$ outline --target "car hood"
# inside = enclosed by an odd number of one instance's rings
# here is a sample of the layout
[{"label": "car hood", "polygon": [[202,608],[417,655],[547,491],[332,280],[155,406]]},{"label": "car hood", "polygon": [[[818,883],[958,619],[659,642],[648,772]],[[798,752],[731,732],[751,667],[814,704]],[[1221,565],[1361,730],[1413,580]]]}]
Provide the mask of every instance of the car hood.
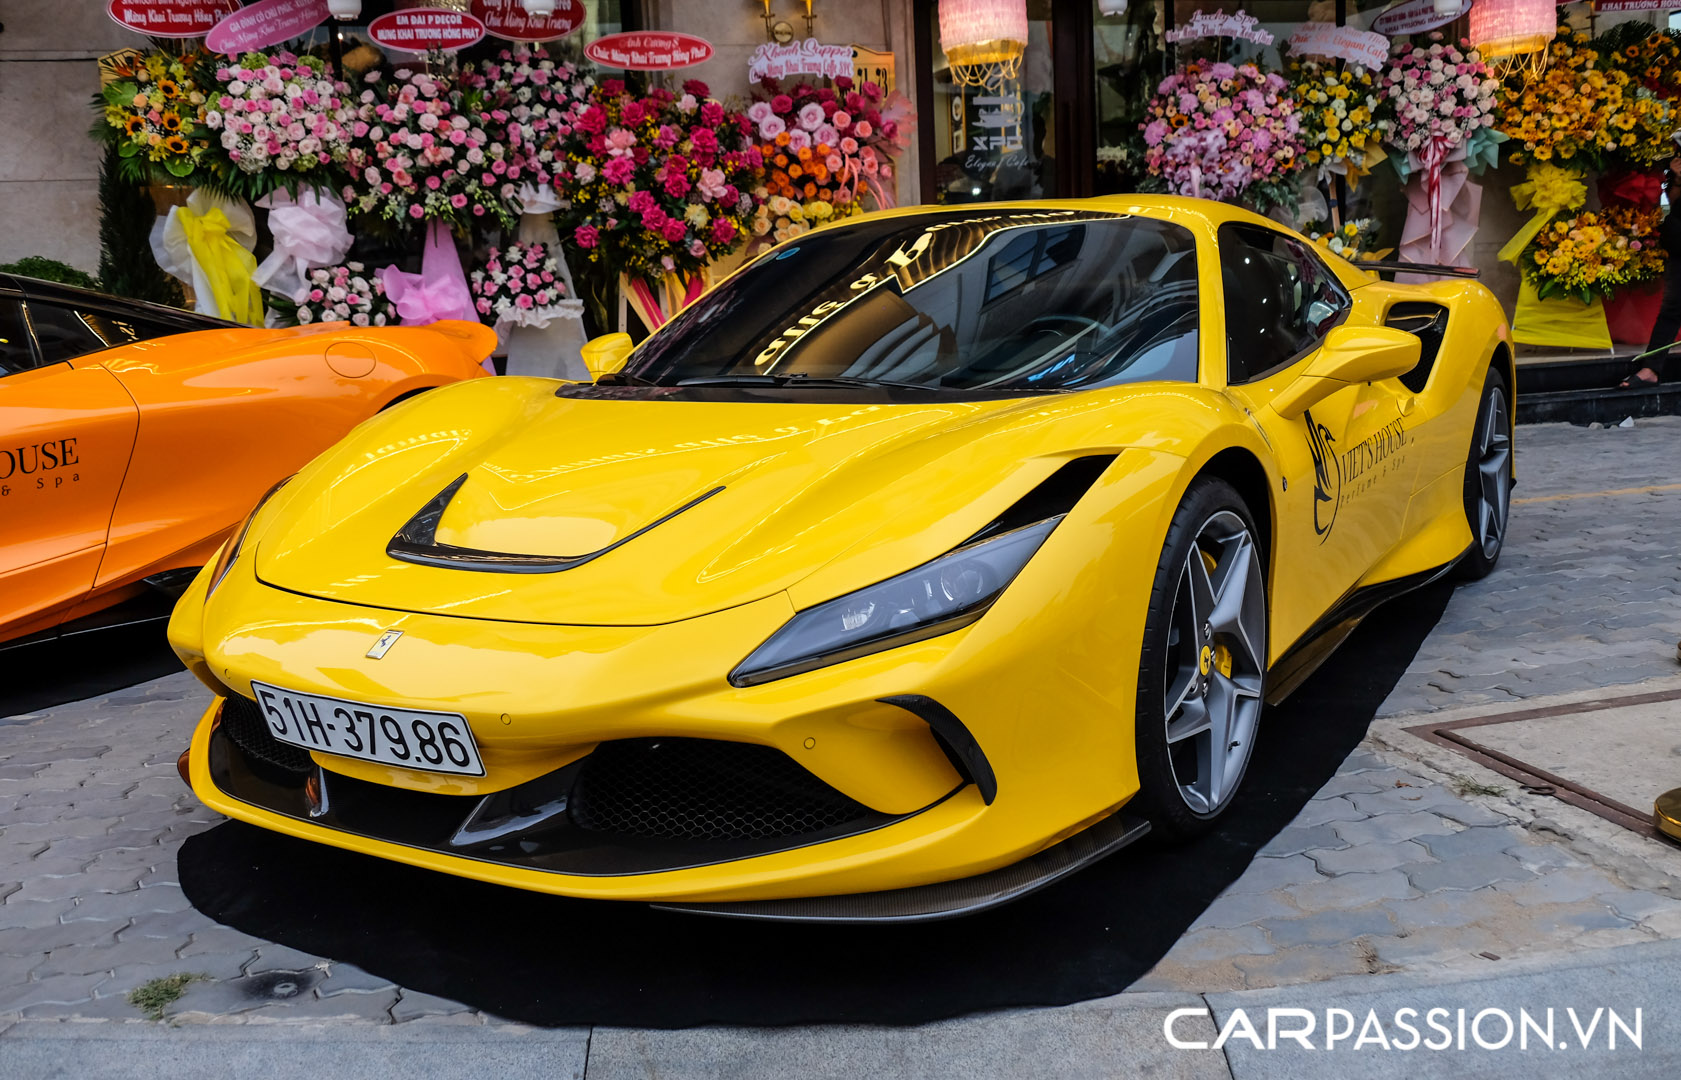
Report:
[{"label": "car hood", "polygon": [[[703,615],[781,592],[856,546],[890,541],[903,570],[960,543],[1066,459],[1066,451],[1046,435],[1064,413],[1089,410],[1081,395],[900,404],[842,402],[619,400],[556,396],[553,381],[499,378],[458,384],[367,423],[286,487],[254,535],[256,575],[271,586],[329,599],[401,611],[420,610],[497,620],[584,625],[654,625]],[[443,507],[421,530],[434,545],[537,557],[597,556],[555,572],[515,573],[407,562],[387,552],[394,537],[433,502]]]}]

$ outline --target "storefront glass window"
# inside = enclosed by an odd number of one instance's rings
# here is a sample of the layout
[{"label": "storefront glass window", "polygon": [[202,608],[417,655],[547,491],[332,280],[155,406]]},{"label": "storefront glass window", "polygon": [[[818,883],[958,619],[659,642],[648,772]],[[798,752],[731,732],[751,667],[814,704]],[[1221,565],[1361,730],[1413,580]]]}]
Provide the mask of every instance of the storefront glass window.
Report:
[{"label": "storefront glass window", "polygon": [[1029,38],[1017,77],[993,79],[983,86],[962,85],[954,76],[939,46],[937,5],[930,5],[933,52],[935,198],[943,204],[1047,197],[1056,195],[1056,142],[1054,129],[1051,0],[1028,0]]},{"label": "storefront glass window", "polygon": [[1097,138],[1095,194],[1134,191],[1145,172],[1135,149],[1146,106],[1159,82],[1168,74],[1167,57],[1163,49],[1164,5],[1156,0],[1092,0],[1093,13]]}]

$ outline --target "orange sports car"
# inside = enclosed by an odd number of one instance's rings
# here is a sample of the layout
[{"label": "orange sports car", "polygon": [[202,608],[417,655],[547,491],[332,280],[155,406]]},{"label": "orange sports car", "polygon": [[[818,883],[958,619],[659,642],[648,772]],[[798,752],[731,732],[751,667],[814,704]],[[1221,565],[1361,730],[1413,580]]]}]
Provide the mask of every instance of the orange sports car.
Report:
[{"label": "orange sports car", "polygon": [[241,327],[206,317],[43,282],[0,275],[0,643],[13,644],[118,620],[110,610],[131,601],[166,599],[186,584],[263,492],[295,471],[373,414],[423,390],[487,374],[481,363],[495,346],[494,332],[475,323],[450,322],[421,327],[362,328],[339,324],[277,330]]}]

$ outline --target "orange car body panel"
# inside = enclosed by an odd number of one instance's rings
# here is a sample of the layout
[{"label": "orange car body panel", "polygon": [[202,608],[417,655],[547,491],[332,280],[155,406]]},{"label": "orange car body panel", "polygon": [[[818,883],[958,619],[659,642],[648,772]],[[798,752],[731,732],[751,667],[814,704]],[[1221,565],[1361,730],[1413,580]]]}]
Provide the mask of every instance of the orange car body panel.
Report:
[{"label": "orange car body panel", "polygon": [[203,565],[260,495],[392,402],[412,392],[487,374],[480,362],[494,347],[494,333],[478,324],[448,323],[412,328],[309,327],[280,330],[229,328],[179,334],[129,344],[0,378],[0,642],[40,632],[133,596],[141,579],[166,570]]}]

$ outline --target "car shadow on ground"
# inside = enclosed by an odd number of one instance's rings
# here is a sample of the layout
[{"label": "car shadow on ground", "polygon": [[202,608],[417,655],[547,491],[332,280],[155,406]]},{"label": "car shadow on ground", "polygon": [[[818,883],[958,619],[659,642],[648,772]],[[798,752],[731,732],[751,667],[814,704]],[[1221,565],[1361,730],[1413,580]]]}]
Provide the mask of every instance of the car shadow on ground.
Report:
[{"label": "car shadow on ground", "polygon": [[24,716],[67,703],[97,697],[140,683],[182,671],[182,666],[167,642],[163,619],[141,624],[87,633],[0,650],[0,725],[19,720]]},{"label": "car shadow on ground", "polygon": [[187,840],[179,855],[180,884],[196,908],[227,926],[517,1021],[540,1025],[596,1024],[653,1027],[831,1022],[911,1024],[987,1009],[1065,1004],[1119,992],[1152,968],[1209,904],[1325,783],[1355,746],[1446,606],[1453,588],[1444,582],[1384,606],[1284,705],[1268,710],[1244,792],[1216,831],[1183,848],[1137,845],[1013,905],[972,917],[926,925],[850,927],[758,923],[657,912],[640,905],[556,898],[459,879],[301,841],[231,821]]}]

